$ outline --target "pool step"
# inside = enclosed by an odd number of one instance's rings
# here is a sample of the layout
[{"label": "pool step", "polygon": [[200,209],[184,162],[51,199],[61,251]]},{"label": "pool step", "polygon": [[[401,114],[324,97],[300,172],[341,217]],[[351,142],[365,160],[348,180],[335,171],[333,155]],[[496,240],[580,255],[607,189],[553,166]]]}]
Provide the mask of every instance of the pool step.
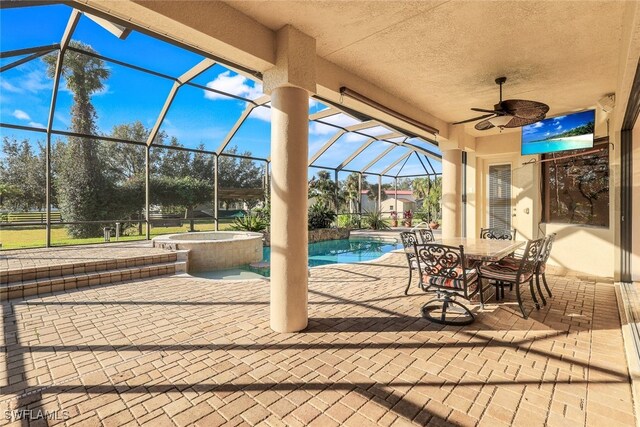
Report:
[{"label": "pool step", "polygon": [[117,259],[86,262],[8,270],[0,273],[0,301],[17,298],[22,298],[91,286],[106,284],[157,276],[186,273],[187,269],[187,253],[183,251],[168,252],[164,254],[157,254],[150,256],[138,256]]}]

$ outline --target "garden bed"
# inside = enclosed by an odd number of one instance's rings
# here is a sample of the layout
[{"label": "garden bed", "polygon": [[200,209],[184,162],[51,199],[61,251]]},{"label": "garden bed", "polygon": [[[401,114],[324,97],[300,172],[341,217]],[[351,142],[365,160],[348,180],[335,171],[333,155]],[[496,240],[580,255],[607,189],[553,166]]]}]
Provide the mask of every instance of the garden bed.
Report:
[{"label": "garden bed", "polygon": [[[344,228],[326,228],[324,229],[309,230],[308,235],[308,242],[310,243],[331,240],[335,240],[348,239],[350,235],[350,229]],[[270,235],[267,231],[263,233],[264,237],[263,242],[264,246],[270,246]]]}]

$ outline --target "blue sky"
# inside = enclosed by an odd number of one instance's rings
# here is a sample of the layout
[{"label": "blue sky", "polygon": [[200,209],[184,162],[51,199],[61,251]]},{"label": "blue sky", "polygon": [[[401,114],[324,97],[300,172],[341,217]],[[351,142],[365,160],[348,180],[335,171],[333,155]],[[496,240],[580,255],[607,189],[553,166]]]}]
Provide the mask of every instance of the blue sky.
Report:
[{"label": "blue sky", "polygon": [[522,129],[523,143],[527,143],[546,139],[550,136],[556,135],[570,130],[594,120],[595,110],[589,110],[581,112],[546,119],[524,127]]},{"label": "blue sky", "polygon": [[[140,121],[149,128],[153,126],[174,81],[107,62],[111,74],[102,92],[94,94],[92,101],[97,111],[99,134],[109,135],[115,125]],[[194,148],[201,144],[208,150],[215,151],[247,105],[244,101],[219,95],[191,86],[183,86],[178,92],[161,127],[170,137],[175,136],[184,146]],[[179,76],[204,59],[199,55],[133,31],[126,40],[120,40],[83,15],[72,38],[89,45],[102,55],[175,77]],[[0,77],[0,122],[44,128],[47,123],[53,83],[46,73],[46,67],[42,60],[37,59],[2,73]],[[0,50],[5,51],[59,43],[72,9],[63,5],[0,9]],[[266,106],[255,109],[236,134],[230,145],[237,145],[241,152],[250,151],[255,157],[268,157],[270,149],[270,110]],[[253,100],[263,94],[261,84],[217,64],[194,79],[194,83],[214,88]],[[345,134],[315,164],[336,167],[367,139],[356,134]],[[62,80],[55,111],[54,129],[67,130],[70,123],[71,94]],[[309,152],[311,157],[335,132],[335,128],[317,123],[310,123]],[[388,147],[387,143],[375,142],[346,168],[359,169]],[[44,141],[44,134],[0,128],[0,135]],[[379,173],[407,150],[397,147],[371,171]],[[402,168],[402,175],[423,173],[424,169],[414,155]],[[347,126],[358,122],[345,114],[325,119],[337,125]],[[310,113],[327,108],[323,104],[310,100]],[[378,128],[367,130],[372,137],[388,133],[389,129]],[[2,65],[15,61],[18,57],[2,59]],[[413,144],[428,147],[423,141],[415,140]],[[401,163],[389,173],[400,171]],[[439,172],[440,163],[431,161]],[[430,149],[437,152],[437,148],[429,144]],[[310,175],[317,171],[311,168]]]}]

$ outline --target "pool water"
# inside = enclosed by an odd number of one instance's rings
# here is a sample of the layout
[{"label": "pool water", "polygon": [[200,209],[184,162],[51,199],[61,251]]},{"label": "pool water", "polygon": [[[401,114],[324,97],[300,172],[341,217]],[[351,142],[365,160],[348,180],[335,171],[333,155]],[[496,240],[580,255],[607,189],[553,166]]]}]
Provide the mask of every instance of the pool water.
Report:
[{"label": "pool water", "polygon": [[[386,240],[367,238],[352,239],[332,240],[312,243],[308,245],[310,267],[341,263],[354,263],[373,260],[378,258],[384,254],[403,247],[396,239]],[[270,259],[270,247],[263,247],[263,265],[246,265],[231,269],[195,273],[199,277],[222,279],[244,279],[270,277],[270,269],[268,265]]]}]

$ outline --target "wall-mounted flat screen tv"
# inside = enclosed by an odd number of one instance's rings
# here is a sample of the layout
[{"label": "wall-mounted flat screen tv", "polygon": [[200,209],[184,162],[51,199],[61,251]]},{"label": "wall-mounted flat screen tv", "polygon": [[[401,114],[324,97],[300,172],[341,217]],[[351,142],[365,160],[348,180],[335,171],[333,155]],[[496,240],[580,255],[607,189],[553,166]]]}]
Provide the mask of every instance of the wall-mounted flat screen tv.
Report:
[{"label": "wall-mounted flat screen tv", "polygon": [[548,118],[532,124],[528,125],[522,127],[522,138],[521,155],[527,155],[549,153],[561,151],[588,148],[593,147],[594,137],[595,109],[552,118]]}]

